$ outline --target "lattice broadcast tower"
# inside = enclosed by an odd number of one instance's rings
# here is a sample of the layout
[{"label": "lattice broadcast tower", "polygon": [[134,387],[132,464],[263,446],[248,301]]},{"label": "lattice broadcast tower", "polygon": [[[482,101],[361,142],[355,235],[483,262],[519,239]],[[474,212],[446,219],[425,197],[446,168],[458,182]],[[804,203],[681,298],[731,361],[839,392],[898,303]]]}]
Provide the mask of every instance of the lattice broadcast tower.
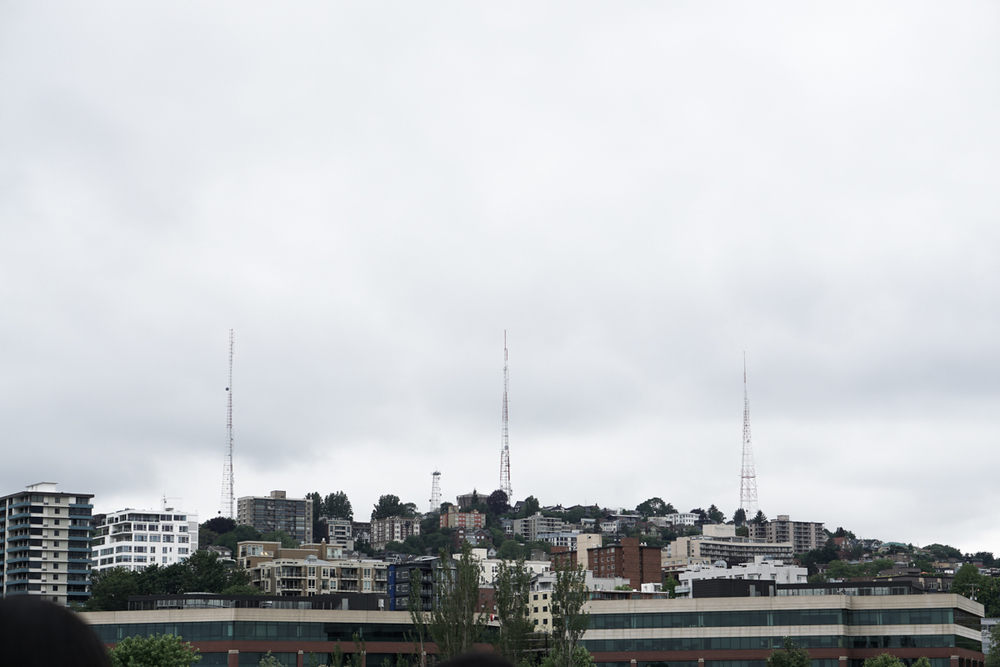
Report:
[{"label": "lattice broadcast tower", "polygon": [[435,470],[432,474],[432,486],[429,512],[439,512],[441,505],[441,500],[440,479],[441,473]]},{"label": "lattice broadcast tower", "polygon": [[752,520],[758,512],[758,500],[756,478],[753,457],[749,413],[749,404],[747,388],[747,380],[745,354],[744,355],[744,406],[743,431],[742,464],[740,494],[740,508],[744,510],[747,522]]},{"label": "lattice broadcast tower", "polygon": [[509,386],[508,353],[506,339],[506,331],[504,331],[504,383],[502,407],[502,442],[500,464],[500,488],[507,496],[507,502],[513,505],[513,500],[510,477],[509,445],[508,428],[508,392]]},{"label": "lattice broadcast tower", "polygon": [[235,518],[235,503],[233,461],[234,438],[232,412],[233,402],[233,387],[232,383],[233,371],[234,331],[230,328],[229,337],[229,382],[226,388],[227,394],[227,442],[225,452],[221,501],[220,515],[229,518]]}]

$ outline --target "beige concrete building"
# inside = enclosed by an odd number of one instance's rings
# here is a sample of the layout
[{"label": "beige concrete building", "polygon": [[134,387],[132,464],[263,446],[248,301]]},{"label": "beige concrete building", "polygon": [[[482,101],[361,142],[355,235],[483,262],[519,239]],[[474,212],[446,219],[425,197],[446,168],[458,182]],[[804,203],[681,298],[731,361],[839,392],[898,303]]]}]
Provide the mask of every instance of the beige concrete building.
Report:
[{"label": "beige concrete building", "polygon": [[778,515],[777,518],[763,524],[748,524],[749,536],[756,539],[762,539],[770,543],[791,543],[795,555],[822,548],[826,544],[827,536],[824,530],[824,524],[815,522],[790,521],[789,515]]},{"label": "beige concrete building", "polygon": [[307,596],[340,592],[365,593],[387,593],[389,564],[381,561],[343,558],[341,548],[324,543],[304,545],[295,549],[282,548],[279,542],[245,541],[239,543],[237,549],[239,567],[248,571],[252,584],[266,594],[293,596]]},{"label": "beige concrete building", "polygon": [[[752,563],[758,555],[786,561],[791,561],[793,554],[792,543],[770,543],[763,539],[739,537],[735,535],[735,526],[714,524],[703,526],[703,534],[678,538],[668,546],[668,562],[672,563],[676,559],[686,559],[689,563],[704,562],[713,563],[720,560],[727,562],[730,566],[741,563]],[[661,557],[661,566],[664,564]]]}]

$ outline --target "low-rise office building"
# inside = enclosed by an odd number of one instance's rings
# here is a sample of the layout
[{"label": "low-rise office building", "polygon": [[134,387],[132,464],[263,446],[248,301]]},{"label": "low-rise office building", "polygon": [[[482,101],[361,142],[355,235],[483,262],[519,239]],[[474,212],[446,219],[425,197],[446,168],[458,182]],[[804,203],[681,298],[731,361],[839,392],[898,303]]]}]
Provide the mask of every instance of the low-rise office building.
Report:
[{"label": "low-rise office building", "polygon": [[933,667],[983,667],[979,626],[984,607],[966,598],[949,594],[877,595],[790,595],[657,600],[592,601],[585,606],[591,617],[582,642],[599,667],[611,667],[662,662],[674,667],[764,667],[773,650],[781,647],[785,636],[809,651],[814,667],[862,667],[863,660],[886,652],[910,663],[921,656],[929,658]]}]

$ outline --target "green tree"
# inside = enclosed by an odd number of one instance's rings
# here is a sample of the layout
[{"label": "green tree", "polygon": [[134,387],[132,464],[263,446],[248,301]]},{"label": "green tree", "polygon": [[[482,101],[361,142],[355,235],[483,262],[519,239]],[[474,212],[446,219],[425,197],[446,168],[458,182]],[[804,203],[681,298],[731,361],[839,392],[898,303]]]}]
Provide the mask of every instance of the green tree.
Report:
[{"label": "green tree", "polygon": [[980,551],[982,552],[976,552],[973,557],[982,561],[984,567],[993,567],[995,562],[995,558],[992,552]]},{"label": "green tree", "polygon": [[427,635],[437,644],[439,660],[446,660],[472,650],[475,643],[482,638],[486,625],[486,615],[478,613],[480,572],[479,565],[472,557],[470,544],[465,543],[457,560],[442,551],[434,566],[434,599],[426,626]]},{"label": "green tree", "polygon": [[755,524],[760,525],[767,523],[768,519],[761,509],[757,513],[754,517],[750,522]]},{"label": "green tree", "polygon": [[342,491],[340,491],[327,495],[324,500],[323,507],[325,515],[334,518],[353,521],[354,516],[352,506],[346,493]]},{"label": "green tree", "polygon": [[976,566],[970,563],[966,563],[957,571],[954,577],[950,592],[974,599],[976,593],[980,588],[982,583],[983,577]]},{"label": "green tree", "polygon": [[550,608],[552,615],[553,654],[557,667],[580,667],[576,664],[578,643],[588,625],[589,615],[582,610],[589,596],[585,585],[586,572],[581,564],[574,563],[565,559],[556,563],[553,568],[556,574],[555,584],[552,591]]},{"label": "green tree", "polygon": [[1000,667],[1000,624],[996,624],[990,630],[990,646],[986,656],[986,667]]},{"label": "green tree", "polygon": [[808,651],[795,645],[791,638],[785,636],[782,648],[774,650],[767,660],[767,667],[811,667],[811,659]]},{"label": "green tree", "polygon": [[202,659],[194,648],[179,636],[165,634],[146,637],[128,637],[118,641],[114,648],[108,652],[113,667],[188,667]]},{"label": "green tree", "polygon": [[884,653],[874,657],[865,659],[862,667],[904,667],[903,663],[896,657],[888,653]]},{"label": "green tree", "polygon": [[257,540],[261,538],[261,534],[257,530],[250,526],[244,525],[239,525],[228,533],[220,534],[216,540],[215,544],[219,546],[224,546],[230,550],[235,558],[237,556],[238,544],[239,541]]},{"label": "green tree", "polygon": [[736,526],[743,526],[747,522],[746,511],[741,507],[735,511],[733,516],[733,520]]},{"label": "green tree", "polygon": [[122,611],[128,609],[128,596],[139,594],[139,586],[137,574],[130,571],[124,567],[115,567],[101,571],[96,571],[91,574],[92,582],[92,595],[85,605],[86,611]]},{"label": "green tree", "polygon": [[276,656],[272,655],[271,651],[268,651],[264,657],[258,662],[258,667],[282,667],[281,663]]},{"label": "green tree", "polygon": [[927,657],[921,657],[913,663],[912,663],[911,667],[932,667],[932,663],[930,661]]},{"label": "green tree", "polygon": [[509,500],[506,493],[503,490],[499,489],[491,493],[486,502],[487,506],[492,514],[499,516],[509,511]]},{"label": "green tree", "polygon": [[395,516],[410,518],[414,516],[416,512],[416,506],[412,503],[402,503],[397,495],[388,494],[380,496],[379,501],[374,507],[370,520],[379,520]]},{"label": "green tree", "polygon": [[284,530],[275,530],[261,536],[261,540],[272,542],[280,542],[282,547],[293,549],[299,547],[299,542],[293,538]]},{"label": "green tree", "polygon": [[645,518],[653,516],[665,516],[667,512],[667,504],[660,497],[653,497],[641,503],[635,508],[635,512]]},{"label": "green tree", "polygon": [[204,522],[199,526],[211,530],[217,534],[224,534],[235,529],[237,524],[232,518],[218,516]]},{"label": "green tree", "polygon": [[946,545],[934,543],[923,548],[932,554],[936,559],[957,558],[962,558],[962,553],[959,549]]},{"label": "green tree", "polygon": [[528,641],[533,632],[533,626],[528,615],[528,608],[531,580],[531,576],[523,560],[500,561],[494,581],[494,591],[499,627],[496,643],[497,653],[514,665],[518,665],[523,658],[527,657]]},{"label": "green tree", "polygon": [[533,496],[528,496],[525,500],[519,515],[520,518],[524,518],[533,515],[540,510],[540,502]]},{"label": "green tree", "polygon": [[717,524],[725,523],[726,519],[725,515],[720,511],[716,505],[712,504],[709,508],[707,513],[710,520]]}]

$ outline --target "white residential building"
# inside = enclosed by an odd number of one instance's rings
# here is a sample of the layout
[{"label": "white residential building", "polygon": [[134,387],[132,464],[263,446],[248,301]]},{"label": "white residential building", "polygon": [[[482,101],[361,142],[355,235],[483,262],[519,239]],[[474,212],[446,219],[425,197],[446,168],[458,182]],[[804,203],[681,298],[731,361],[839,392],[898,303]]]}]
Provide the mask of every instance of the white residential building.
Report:
[{"label": "white residential building", "polygon": [[[480,569],[481,586],[486,587],[492,587],[500,565],[503,559],[487,558],[488,550],[484,548],[473,548],[471,551],[473,559],[478,561]],[[548,561],[533,561],[529,560],[524,562],[526,569],[533,574],[541,574],[549,572],[552,564]],[[508,565],[513,564],[509,560]]]},{"label": "white residential building", "polygon": [[567,531],[570,525],[561,519],[550,517],[544,517],[541,512],[537,512],[533,515],[522,519],[515,519],[513,522],[513,534],[525,537],[527,541],[536,541],[539,539],[538,535],[542,533],[555,533]]},{"label": "white residential building", "polygon": [[673,513],[662,517],[650,517],[649,521],[662,528],[677,526],[694,526],[699,517],[697,514],[689,513]]},{"label": "white residential building", "polygon": [[572,551],[577,550],[577,541],[580,534],[578,531],[564,531],[562,532],[547,532],[539,533],[537,537],[539,541],[550,543],[554,546],[564,547]]},{"label": "white residential building", "polygon": [[131,570],[141,570],[150,565],[168,566],[185,560],[198,549],[198,514],[174,508],[164,503],[160,510],[139,510],[128,508],[105,514],[94,515],[94,536],[92,552],[92,570],[103,570],[115,567],[124,567]]}]

